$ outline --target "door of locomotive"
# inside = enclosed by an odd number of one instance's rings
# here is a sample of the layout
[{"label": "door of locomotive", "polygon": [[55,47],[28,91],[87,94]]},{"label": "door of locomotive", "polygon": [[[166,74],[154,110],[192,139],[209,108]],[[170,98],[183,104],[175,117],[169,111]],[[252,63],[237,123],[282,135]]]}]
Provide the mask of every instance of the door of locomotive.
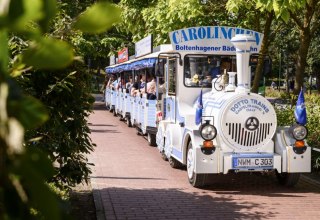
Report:
[{"label": "door of locomotive", "polygon": [[177,58],[175,57],[168,57],[167,60],[165,75],[166,92],[165,95],[165,104],[166,102],[165,109],[166,115],[165,119],[172,122],[175,122],[176,118],[176,81],[177,77],[176,73],[177,67]]},{"label": "door of locomotive", "polygon": [[157,94],[159,101],[161,100],[160,110],[161,110],[163,119],[172,122],[176,122],[176,100],[177,84],[176,86],[177,80],[177,72],[178,64],[182,65],[181,64],[181,55],[178,53],[160,53],[158,57],[157,77],[158,93],[162,92],[162,94]]}]

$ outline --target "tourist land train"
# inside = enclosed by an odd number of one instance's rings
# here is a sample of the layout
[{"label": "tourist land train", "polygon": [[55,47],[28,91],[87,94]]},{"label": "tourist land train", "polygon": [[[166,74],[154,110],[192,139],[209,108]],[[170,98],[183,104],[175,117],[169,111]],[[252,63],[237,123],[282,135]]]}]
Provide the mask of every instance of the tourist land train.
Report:
[{"label": "tourist land train", "polygon": [[154,76],[156,91],[154,99],[148,99],[147,92],[142,92],[132,97],[130,89],[119,86],[115,88],[106,88],[105,95],[106,105],[114,115],[118,116],[130,126],[135,127],[139,135],[147,136],[149,145],[156,146],[164,160],[168,160],[171,166],[175,168],[186,165],[188,181],[195,187],[202,187],[208,184],[208,176],[226,174],[230,172],[275,172],[280,183],[287,186],[294,186],[298,181],[301,173],[311,172],[311,148],[306,143],[307,130],[304,125],[295,123],[291,126],[277,127],[277,117],[273,105],[264,97],[258,94],[250,92],[251,74],[250,58],[252,53],[259,53],[263,34],[254,31],[240,28],[214,26],[216,27],[193,27],[174,31],[169,34],[172,45],[161,45],[153,49],[151,35],[136,44],[136,58],[106,67],[107,74],[116,76],[120,85],[130,77],[139,81],[143,74],[147,79]]}]

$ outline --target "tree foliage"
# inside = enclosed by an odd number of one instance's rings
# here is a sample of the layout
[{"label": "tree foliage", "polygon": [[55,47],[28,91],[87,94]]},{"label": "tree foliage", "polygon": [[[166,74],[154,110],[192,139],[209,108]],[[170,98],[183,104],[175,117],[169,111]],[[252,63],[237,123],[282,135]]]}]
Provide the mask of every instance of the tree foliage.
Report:
[{"label": "tree foliage", "polygon": [[318,21],[320,17],[320,0],[301,0],[287,1],[283,0],[279,1],[271,0],[259,0],[260,4],[264,4],[268,5],[268,10],[273,10],[278,18],[282,18],[287,24],[290,20],[295,23],[296,27],[299,31],[299,47],[297,53],[296,60],[295,87],[295,93],[298,93],[303,86],[304,78],[306,76],[305,71],[307,64],[307,56],[309,51],[310,45],[315,36],[316,31],[320,28],[320,24]]},{"label": "tree foliage", "polygon": [[[227,8],[230,12],[237,13],[239,12],[239,10],[255,11],[256,15],[257,18],[265,17],[266,19],[251,19],[256,21],[255,28],[256,26],[257,31],[261,31],[264,35],[263,41],[262,41],[260,53],[258,61],[258,64],[255,71],[254,82],[253,80],[252,90],[253,92],[258,93],[259,87],[260,82],[262,78],[264,62],[264,58],[267,54],[268,50],[268,47],[271,41],[273,33],[272,32],[271,28],[274,17],[274,13],[272,11],[268,12],[265,5],[260,5],[259,6],[258,1],[250,1],[240,0],[242,1],[229,0],[227,3]],[[262,22],[263,22],[264,26],[263,31],[259,30]]]},{"label": "tree foliage", "polygon": [[149,1],[137,3],[137,1],[131,0],[122,0],[119,4],[122,10],[122,23],[118,26],[118,30],[125,30],[132,35],[132,41],[136,42],[141,39],[150,34],[153,34],[155,46],[160,44],[169,43],[168,33],[174,30],[192,26],[207,25],[226,25],[231,24],[233,19],[229,17],[223,12],[226,2],[225,0],[221,1],[216,0],[212,1],[207,5],[201,5],[198,0],[183,0],[179,1],[169,0],[170,1],[165,0]]},{"label": "tree foliage", "polygon": [[[117,31],[128,34],[129,39],[132,35],[132,43],[127,38],[124,43],[133,47],[133,43],[150,34],[153,34],[155,46],[164,43],[169,43],[168,33],[173,30],[187,27],[205,25],[221,25],[234,26],[252,29],[264,33],[265,37],[261,51],[264,54],[271,54],[275,64],[275,75],[280,68],[281,75],[289,75],[288,68],[293,69],[295,81],[296,91],[300,89],[303,83],[303,80],[306,75],[306,56],[311,43],[315,37],[314,31],[318,30],[319,6],[318,0],[296,0],[292,1],[280,0],[230,0],[226,1],[208,0],[206,5],[201,5],[198,0],[184,1],[171,1],[159,0],[147,1],[121,0],[119,5],[122,10],[122,23],[117,26]],[[253,91],[257,90],[262,74],[263,59],[259,59],[259,63],[256,71],[256,75],[253,86]],[[116,50],[122,46],[118,41],[115,45]],[[278,66],[280,59],[283,66]],[[297,34],[301,36],[293,36],[292,34]],[[228,9],[229,13],[225,10]]]},{"label": "tree foliage", "polygon": [[[70,16],[63,9],[64,4],[60,1],[50,0],[8,0],[0,2],[0,219],[32,219],[36,218],[53,219],[65,219],[66,217],[61,210],[57,197],[49,188],[45,181],[51,180],[62,185],[66,184],[72,185],[86,179],[90,171],[84,154],[93,151],[93,145],[89,137],[89,130],[86,124],[86,118],[90,112],[92,99],[88,85],[90,76],[83,69],[83,63],[79,62],[78,55],[82,55],[82,47],[76,47],[89,42],[82,40],[83,32],[93,32],[87,26],[91,19],[85,11],[81,19],[77,20]],[[97,3],[87,11],[95,10],[96,15],[106,18],[102,11],[107,10],[111,18],[117,18],[116,7],[105,3]],[[110,19],[107,23],[104,19],[97,27],[97,31],[110,27]],[[76,21],[82,25],[73,25]],[[53,163],[60,164],[54,168]]]}]

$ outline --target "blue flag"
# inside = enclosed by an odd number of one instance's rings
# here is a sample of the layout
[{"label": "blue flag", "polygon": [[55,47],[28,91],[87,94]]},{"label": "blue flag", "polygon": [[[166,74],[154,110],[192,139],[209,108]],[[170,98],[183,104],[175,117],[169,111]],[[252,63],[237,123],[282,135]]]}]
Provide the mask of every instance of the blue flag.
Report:
[{"label": "blue flag", "polygon": [[296,122],[301,125],[305,125],[307,122],[307,115],[306,111],[305,102],[303,91],[302,88],[299,94],[295,110],[294,115],[295,113]]},{"label": "blue flag", "polygon": [[197,106],[196,110],[195,121],[196,125],[200,124],[202,119],[202,111],[203,107],[202,96],[202,88],[201,91],[197,101]]}]

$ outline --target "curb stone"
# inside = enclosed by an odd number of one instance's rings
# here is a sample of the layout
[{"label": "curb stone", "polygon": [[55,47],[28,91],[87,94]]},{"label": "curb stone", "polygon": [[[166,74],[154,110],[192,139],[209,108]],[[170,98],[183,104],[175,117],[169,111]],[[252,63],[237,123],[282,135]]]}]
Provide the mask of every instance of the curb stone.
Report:
[{"label": "curb stone", "polygon": [[94,201],[96,212],[96,214],[97,220],[106,220],[104,212],[104,207],[102,201],[101,195],[99,190],[95,189],[93,189],[93,195]]},{"label": "curb stone", "polygon": [[319,187],[320,185],[320,181],[314,179],[302,174],[301,177],[302,180],[309,183]]}]

